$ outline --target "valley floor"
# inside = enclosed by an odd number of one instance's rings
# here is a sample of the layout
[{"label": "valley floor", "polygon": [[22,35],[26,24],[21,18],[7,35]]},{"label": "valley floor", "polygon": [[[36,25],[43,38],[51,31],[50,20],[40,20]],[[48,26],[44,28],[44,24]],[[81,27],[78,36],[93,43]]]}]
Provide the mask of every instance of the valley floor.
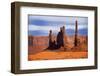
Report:
[{"label": "valley floor", "polygon": [[53,51],[48,50],[34,54],[30,54],[28,55],[28,59],[29,61],[38,60],[51,60],[64,59],[77,59],[88,58],[88,52],[86,51]]}]

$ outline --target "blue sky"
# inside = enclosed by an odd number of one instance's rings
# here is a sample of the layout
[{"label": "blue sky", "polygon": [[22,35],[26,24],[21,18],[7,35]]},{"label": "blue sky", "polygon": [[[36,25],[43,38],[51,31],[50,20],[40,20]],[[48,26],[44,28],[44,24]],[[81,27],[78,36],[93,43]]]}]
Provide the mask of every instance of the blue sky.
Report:
[{"label": "blue sky", "polygon": [[47,36],[49,32],[49,30],[52,30],[54,34],[57,34],[60,29],[60,27],[65,26],[67,36],[68,35],[74,35],[75,29],[75,22],[77,19],[78,23],[78,34],[83,35],[87,35],[88,33],[88,18],[86,17],[82,17],[68,16],[48,16],[38,15],[40,16],[33,15],[29,15],[28,18],[28,33],[29,35],[38,36]]}]

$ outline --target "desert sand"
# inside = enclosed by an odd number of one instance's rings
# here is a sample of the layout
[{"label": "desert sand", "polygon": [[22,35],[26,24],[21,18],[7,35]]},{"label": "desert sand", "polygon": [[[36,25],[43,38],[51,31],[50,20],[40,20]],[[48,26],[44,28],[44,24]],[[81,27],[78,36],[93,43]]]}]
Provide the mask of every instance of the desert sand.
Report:
[{"label": "desert sand", "polygon": [[85,58],[89,57],[88,56],[87,54],[88,54],[86,51],[78,52],[79,51],[75,52],[63,52],[65,51],[61,52],[60,51],[58,52],[54,52],[47,50],[49,51],[45,51],[35,54],[28,55],[28,59],[29,61],[36,60],[51,60],[64,59],[75,59],[82,58],[80,59]]},{"label": "desert sand", "polygon": [[76,47],[75,48],[73,44],[74,44],[73,40],[74,42],[74,36],[68,36],[67,39],[68,43],[67,44],[67,49],[62,48],[54,50],[46,49],[48,46],[48,37],[33,37],[33,44],[34,42],[33,46],[29,46],[28,49],[28,59],[29,61],[38,60],[50,60],[65,59],[79,59],[88,58],[88,48],[87,44],[88,46],[86,38],[88,37],[84,36],[78,36],[79,41],[80,39],[80,44]]}]

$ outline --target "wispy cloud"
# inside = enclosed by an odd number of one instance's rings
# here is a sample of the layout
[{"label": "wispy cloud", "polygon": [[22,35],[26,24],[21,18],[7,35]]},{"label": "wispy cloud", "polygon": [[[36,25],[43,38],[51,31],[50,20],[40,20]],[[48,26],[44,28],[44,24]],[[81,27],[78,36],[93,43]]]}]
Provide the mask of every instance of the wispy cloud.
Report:
[{"label": "wispy cloud", "polygon": [[[52,30],[59,31],[61,29],[59,28],[63,26],[62,24],[60,27],[56,26],[39,26],[33,25],[29,25],[28,31],[29,30],[30,31],[39,30],[43,30],[47,31]],[[73,25],[64,25],[65,27],[65,29],[71,29],[75,30],[75,26]],[[82,29],[87,28],[87,25],[80,25],[79,24],[78,29]]]},{"label": "wispy cloud", "polygon": [[53,27],[54,23],[56,25],[60,25],[58,24],[62,25],[60,24],[65,25],[63,24],[70,25],[74,25],[76,20],[78,21],[78,24],[83,24],[87,25],[88,23],[88,18],[86,17],[73,17],[69,16],[71,17],[67,16],[37,16],[32,15],[28,16],[29,21],[29,25],[33,25],[42,26],[51,26],[52,25]]}]

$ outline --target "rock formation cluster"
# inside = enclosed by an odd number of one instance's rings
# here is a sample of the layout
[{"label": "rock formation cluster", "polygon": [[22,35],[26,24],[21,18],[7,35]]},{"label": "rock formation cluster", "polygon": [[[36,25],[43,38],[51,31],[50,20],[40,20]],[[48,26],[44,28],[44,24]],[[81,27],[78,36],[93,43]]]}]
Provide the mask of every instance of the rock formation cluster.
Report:
[{"label": "rock formation cluster", "polygon": [[[60,26],[60,31],[58,33],[55,40],[55,38],[54,38],[52,30],[49,31],[49,45],[48,49],[52,49],[50,50],[62,48],[65,50],[67,49],[67,44],[68,46],[67,41],[67,36],[65,32],[65,26],[61,27]],[[75,25],[75,33],[74,46],[76,47],[78,45],[78,41],[77,37],[78,33],[78,22],[76,20]]]}]

